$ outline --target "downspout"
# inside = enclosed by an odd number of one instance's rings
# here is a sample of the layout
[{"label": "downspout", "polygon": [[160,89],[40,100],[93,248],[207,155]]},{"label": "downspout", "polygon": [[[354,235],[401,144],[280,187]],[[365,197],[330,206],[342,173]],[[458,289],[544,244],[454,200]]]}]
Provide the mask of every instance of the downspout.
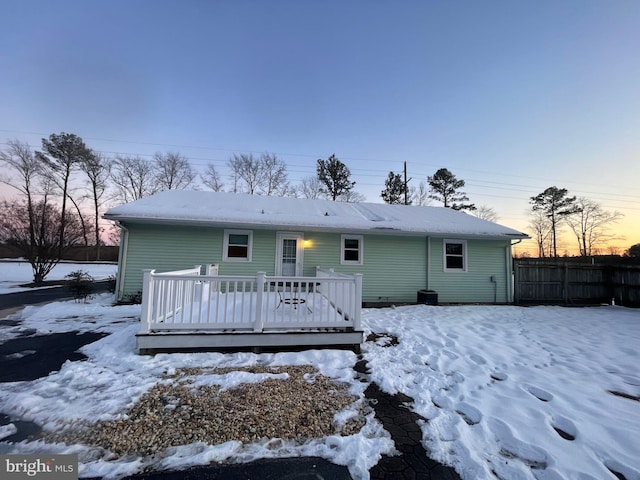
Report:
[{"label": "downspout", "polygon": [[427,256],[426,261],[427,265],[426,266],[426,290],[430,290],[430,277],[431,253],[430,236],[426,237],[426,252]]},{"label": "downspout", "polygon": [[118,270],[116,278],[116,284],[115,288],[116,292],[116,301],[121,301],[123,297],[124,281],[126,267],[128,248],[128,230],[119,222],[115,223],[121,228],[120,237],[120,245],[118,263]]},{"label": "downspout", "polygon": [[514,299],[514,283],[512,263],[512,258],[513,258],[511,253],[512,247],[522,242],[523,239],[520,239],[514,243],[509,242],[509,243],[505,248],[505,260],[506,282],[506,299],[507,303],[513,303]]}]

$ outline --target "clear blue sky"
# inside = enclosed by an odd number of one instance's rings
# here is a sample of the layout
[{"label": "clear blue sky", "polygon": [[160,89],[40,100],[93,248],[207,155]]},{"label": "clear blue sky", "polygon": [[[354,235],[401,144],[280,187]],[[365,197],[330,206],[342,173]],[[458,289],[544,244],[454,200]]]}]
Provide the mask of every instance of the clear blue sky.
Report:
[{"label": "clear blue sky", "polygon": [[212,162],[224,173],[225,162],[234,153],[271,151],[287,163],[291,181],[314,174],[316,160],[334,154],[351,169],[358,191],[377,203],[389,170],[400,171],[405,160],[414,184],[444,166],[468,183],[465,189],[473,203],[494,207],[504,225],[526,230],[528,199],[552,185],[568,188],[571,194],[588,197],[626,215],[618,230],[627,238],[615,243],[623,248],[640,241],[640,0],[493,1],[101,1],[58,1],[4,0],[0,5],[0,141],[17,138],[38,147],[42,137],[63,131],[80,135],[91,148],[104,152],[150,155],[157,151],[180,151],[199,169]]}]

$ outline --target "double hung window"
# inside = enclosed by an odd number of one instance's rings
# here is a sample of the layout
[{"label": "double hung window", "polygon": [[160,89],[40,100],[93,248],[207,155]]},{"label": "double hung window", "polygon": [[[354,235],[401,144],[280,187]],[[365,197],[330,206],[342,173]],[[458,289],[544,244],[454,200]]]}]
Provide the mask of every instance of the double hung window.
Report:
[{"label": "double hung window", "polygon": [[346,265],[363,265],[363,237],[360,235],[341,235],[341,264]]},{"label": "double hung window", "polygon": [[462,240],[444,240],[443,244],[444,262],[444,272],[467,272],[467,248],[466,241]]},{"label": "double hung window", "polygon": [[225,230],[224,235],[224,246],[223,259],[224,261],[247,262],[251,261],[252,249],[252,232],[243,230]]}]

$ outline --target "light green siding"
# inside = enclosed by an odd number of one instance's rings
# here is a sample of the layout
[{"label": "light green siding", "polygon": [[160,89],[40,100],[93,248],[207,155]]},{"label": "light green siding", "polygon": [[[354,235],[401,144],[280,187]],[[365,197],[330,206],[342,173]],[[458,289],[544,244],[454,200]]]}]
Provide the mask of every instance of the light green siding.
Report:
[{"label": "light green siding", "polygon": [[[506,249],[509,245],[510,241],[478,240],[467,240],[467,272],[444,272],[443,238],[429,238],[430,246],[429,289],[437,291],[439,303],[491,303],[495,302],[502,303],[508,302],[506,260]],[[490,281],[493,275],[495,283]],[[452,240],[456,237],[447,237]]]},{"label": "light green siding", "polygon": [[[224,229],[201,227],[130,224],[125,226],[128,230],[125,269],[120,295],[121,299],[141,291],[143,270],[150,269],[165,271],[189,268],[197,264],[219,264],[219,273],[230,275],[252,275],[261,270],[273,276],[275,270],[276,231],[253,230],[252,262],[222,262]],[[417,290],[426,288],[426,239],[422,237],[407,237],[379,235],[364,236],[363,265],[340,265],[340,233],[302,232],[305,239],[310,241],[303,254],[303,276],[315,276],[315,267],[334,268],[338,273],[363,273],[363,301],[370,302],[386,301],[401,302],[415,302]]]},{"label": "light green siding", "polygon": [[310,246],[304,249],[304,275],[314,275],[315,266],[330,267],[339,272],[351,274],[358,273],[363,274],[363,302],[416,302],[417,291],[426,287],[426,237],[405,237],[393,235],[363,235],[363,265],[340,265],[341,247],[341,233],[327,233],[307,232],[304,239],[310,241]]},{"label": "light green siding", "polygon": [[216,228],[181,226],[169,226],[138,224],[125,225],[128,231],[128,239],[124,277],[118,298],[123,299],[128,295],[135,294],[142,289],[143,269],[154,269],[159,272],[189,268],[199,264],[220,264],[220,274],[253,275],[259,271],[265,271],[273,275],[275,250],[275,232],[257,230],[253,231],[253,249],[251,262],[222,262],[224,229]]},{"label": "light green siding", "polygon": [[[333,268],[338,272],[363,274],[363,302],[415,302],[418,290],[427,288],[437,291],[440,303],[487,303],[508,301],[506,278],[505,258],[508,241],[480,240],[467,240],[467,272],[443,272],[443,238],[429,238],[418,236],[380,235],[363,235],[363,265],[341,265],[341,234],[325,232],[301,232],[307,242],[303,256],[303,276],[315,276],[315,267]],[[253,229],[252,262],[223,262],[224,228],[135,224],[124,224],[128,231],[123,270],[119,284],[119,300],[141,291],[143,270],[169,271],[190,268],[197,264],[218,264],[220,273],[230,275],[253,275],[262,270],[271,276],[275,273],[276,231]],[[495,283],[490,282],[491,275],[495,277]],[[429,250],[431,262],[426,261]]]}]

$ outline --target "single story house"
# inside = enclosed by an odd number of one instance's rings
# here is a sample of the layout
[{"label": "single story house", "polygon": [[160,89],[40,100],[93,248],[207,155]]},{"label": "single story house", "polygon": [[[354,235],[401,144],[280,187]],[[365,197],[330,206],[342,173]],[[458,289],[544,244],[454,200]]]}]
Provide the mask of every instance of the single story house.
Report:
[{"label": "single story house", "polygon": [[276,276],[314,276],[318,266],[343,274],[362,274],[362,300],[363,304],[416,302],[418,290],[436,291],[439,303],[508,303],[513,301],[511,245],[529,237],[525,233],[458,211],[442,207],[393,205],[378,203],[346,203],[327,200],[211,192],[170,190],[110,209],[103,217],[117,222],[122,229],[117,286],[117,300],[126,300],[142,292],[144,270],[170,271],[183,269],[198,264],[216,264],[219,275],[255,275],[257,271]]}]

